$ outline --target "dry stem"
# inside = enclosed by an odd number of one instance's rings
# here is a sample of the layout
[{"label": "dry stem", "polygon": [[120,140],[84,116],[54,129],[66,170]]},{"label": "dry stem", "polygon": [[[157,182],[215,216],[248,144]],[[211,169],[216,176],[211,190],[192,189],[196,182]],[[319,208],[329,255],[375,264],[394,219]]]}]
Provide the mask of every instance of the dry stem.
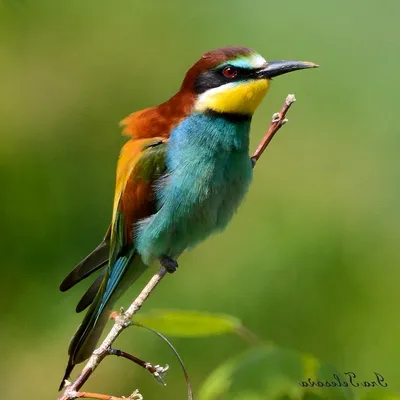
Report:
[{"label": "dry stem", "polygon": [[69,397],[73,399],[80,398],[94,399],[101,400],[143,400],[143,397],[137,390],[131,394],[128,398],[122,397],[118,397],[107,395],[89,392],[73,392],[69,393],[74,397]]},{"label": "dry stem", "polygon": [[286,114],[291,106],[296,100],[294,94],[289,94],[286,99],[284,104],[280,112],[273,114],[272,120],[268,130],[254,153],[251,158],[253,162],[253,168],[256,163],[261,156],[268,145],[276,133],[288,120],[285,118]]}]

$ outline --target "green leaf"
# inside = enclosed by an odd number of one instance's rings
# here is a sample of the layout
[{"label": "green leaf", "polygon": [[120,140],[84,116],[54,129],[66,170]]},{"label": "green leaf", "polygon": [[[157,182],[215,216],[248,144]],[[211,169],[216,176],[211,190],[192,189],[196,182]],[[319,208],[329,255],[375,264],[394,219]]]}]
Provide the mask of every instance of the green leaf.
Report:
[{"label": "green leaf", "polygon": [[197,337],[219,335],[227,333],[237,332],[242,326],[240,320],[229,315],[205,313],[196,311],[170,310],[157,310],[150,312],[137,315],[133,322],[150,327],[170,336],[187,337]]},{"label": "green leaf", "polygon": [[222,399],[224,394],[228,392],[232,384],[232,376],[234,371],[236,367],[237,359],[233,359],[223,364],[213,371],[201,388],[199,396],[199,400],[207,400]]},{"label": "green leaf", "polygon": [[[354,396],[349,388],[335,387],[319,387],[312,382],[325,382],[325,380],[332,380],[332,374],[336,371],[329,367],[321,366],[313,356],[305,356],[295,351],[274,347],[268,347],[264,346],[248,351],[241,356],[231,360],[216,369],[205,382],[200,392],[199,400],[262,400],[266,399],[273,400],[353,400]],[[307,381],[307,385],[300,384]]]}]

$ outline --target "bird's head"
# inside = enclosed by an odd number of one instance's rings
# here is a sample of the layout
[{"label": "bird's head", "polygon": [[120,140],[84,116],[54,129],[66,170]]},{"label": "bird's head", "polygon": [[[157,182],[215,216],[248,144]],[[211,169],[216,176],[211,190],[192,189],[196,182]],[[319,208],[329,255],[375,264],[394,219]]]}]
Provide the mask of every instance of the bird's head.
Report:
[{"label": "bird's head", "polygon": [[252,115],[267,92],[272,78],[297,70],[318,67],[313,62],[289,61],[272,61],[268,62],[258,53],[250,49],[242,47],[227,47],[205,53],[188,71],[182,85],[182,90],[194,92],[195,96],[194,111],[204,112],[210,110],[219,113],[224,113],[246,115]]}]

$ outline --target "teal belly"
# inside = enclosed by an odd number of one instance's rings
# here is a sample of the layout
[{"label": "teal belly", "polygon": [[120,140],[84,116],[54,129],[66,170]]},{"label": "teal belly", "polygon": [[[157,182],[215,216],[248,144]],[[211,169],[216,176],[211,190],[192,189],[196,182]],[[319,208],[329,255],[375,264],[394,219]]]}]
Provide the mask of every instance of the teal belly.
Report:
[{"label": "teal belly", "polygon": [[171,242],[168,251],[173,257],[188,247],[192,247],[213,233],[224,229],[233,216],[247,191],[251,180],[251,164],[247,154],[230,154],[223,163],[205,167],[205,171],[198,172],[194,169],[187,171],[188,175],[195,178],[187,179],[185,187],[180,186],[179,206],[174,207],[173,220],[171,224]]},{"label": "teal belly", "polygon": [[218,121],[201,116],[190,123],[183,122],[171,135],[167,159],[168,175],[159,184],[159,211],[151,217],[140,223],[136,240],[136,246],[144,261],[150,263],[164,254],[175,259],[187,248],[192,247],[213,233],[224,229],[233,216],[249,187],[252,176],[252,167],[248,152],[248,139],[249,123],[231,123],[224,120]]}]

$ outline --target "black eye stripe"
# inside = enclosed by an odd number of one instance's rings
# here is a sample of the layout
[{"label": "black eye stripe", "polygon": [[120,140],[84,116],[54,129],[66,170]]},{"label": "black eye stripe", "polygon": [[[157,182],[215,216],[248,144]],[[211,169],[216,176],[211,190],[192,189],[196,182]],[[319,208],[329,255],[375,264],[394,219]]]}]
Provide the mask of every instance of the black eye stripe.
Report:
[{"label": "black eye stripe", "polygon": [[[194,87],[194,91],[198,94],[204,93],[206,91],[223,85],[227,83],[232,82],[256,78],[257,74],[260,69],[254,69],[239,67],[232,65],[226,65],[219,67],[201,74],[196,79]],[[231,67],[236,69],[237,73],[236,77],[230,78],[226,77],[223,73],[223,70],[227,67]]]},{"label": "black eye stripe", "polygon": [[237,76],[234,78],[236,79],[240,78],[241,79],[245,78],[250,77],[255,74],[256,70],[254,69],[239,67],[237,67],[233,65],[224,65],[224,66],[216,68],[215,71],[217,71],[221,73],[222,75],[225,68],[230,67],[236,70],[237,72]]}]

